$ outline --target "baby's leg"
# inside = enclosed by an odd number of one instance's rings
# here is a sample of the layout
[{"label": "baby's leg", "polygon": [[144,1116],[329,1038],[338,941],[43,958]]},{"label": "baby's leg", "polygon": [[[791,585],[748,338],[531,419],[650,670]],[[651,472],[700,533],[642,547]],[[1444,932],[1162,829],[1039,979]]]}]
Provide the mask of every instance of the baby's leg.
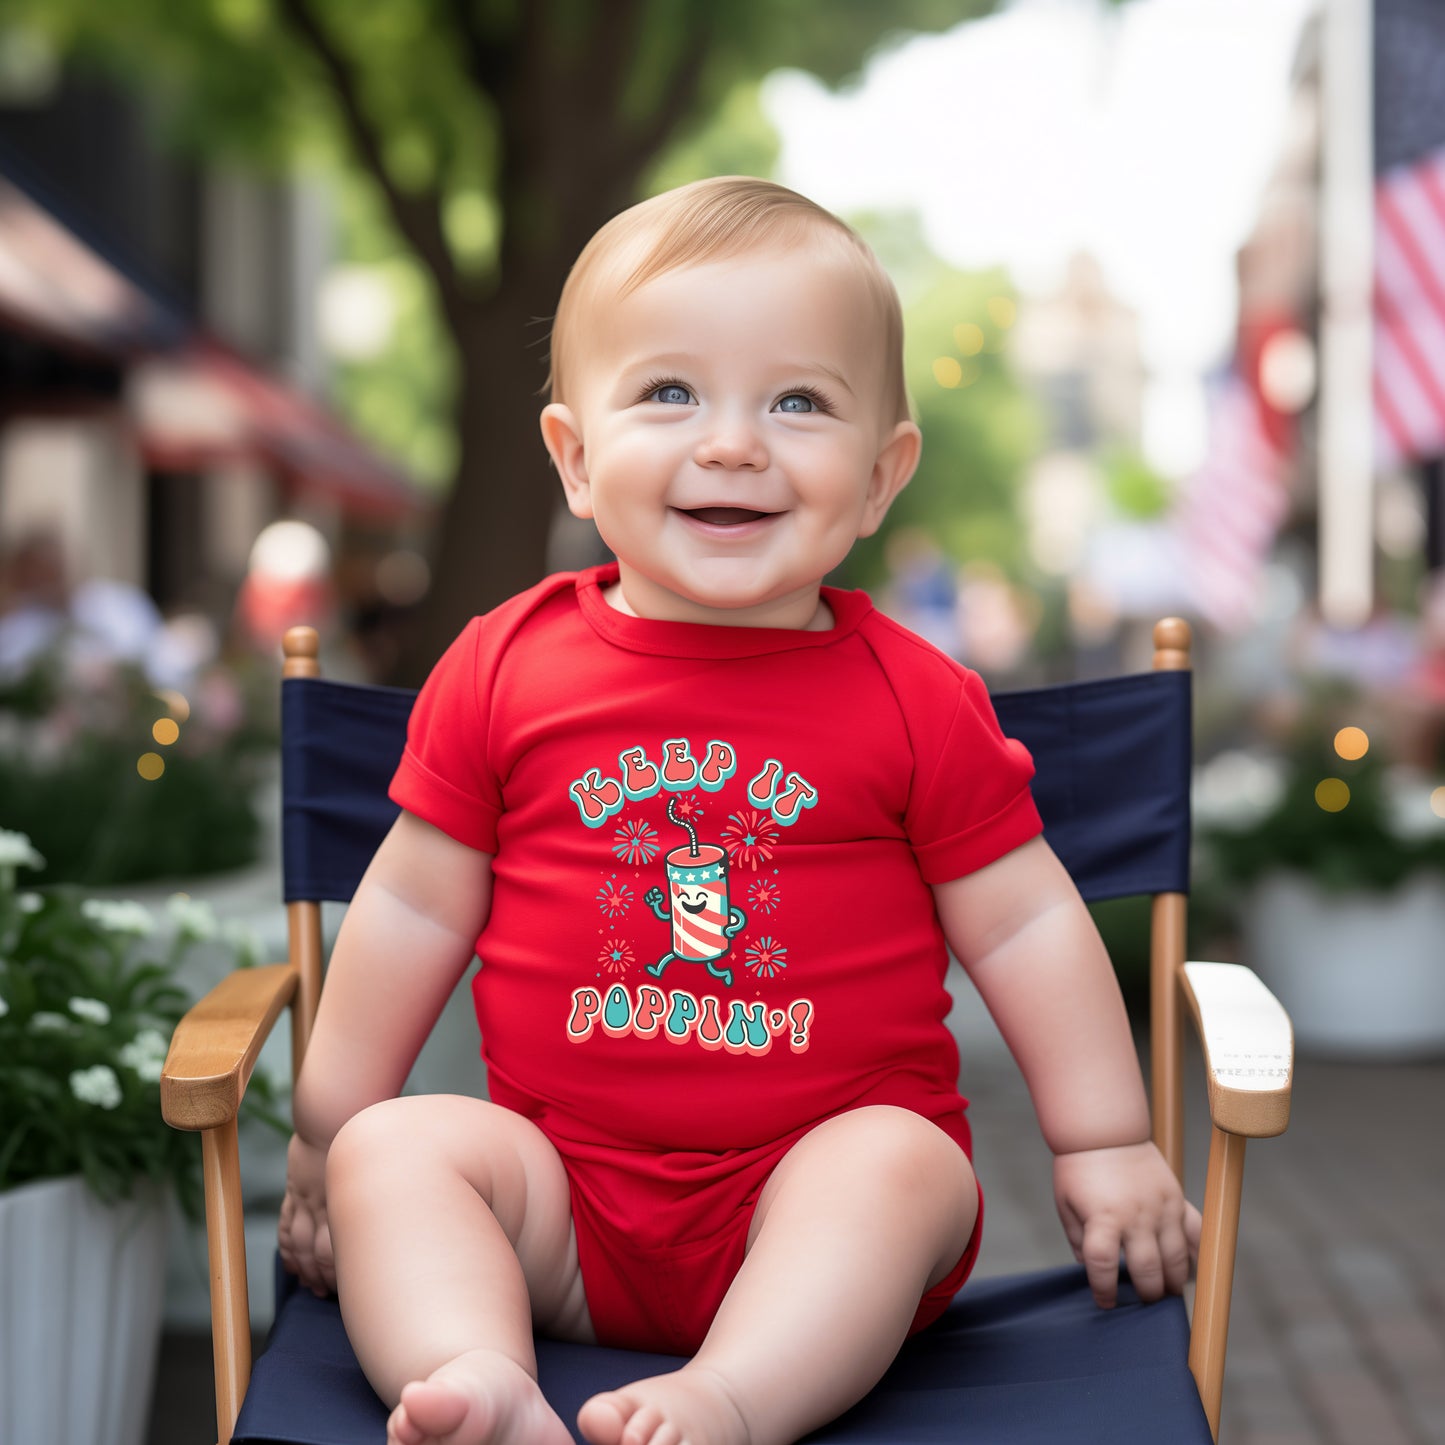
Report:
[{"label": "baby's leg", "polygon": [[829,1120],[805,1136],[781,1161],[764,1189],[750,1230],[747,1255],[696,1358],[681,1370],[588,1400],[578,1419],[585,1437],[599,1445],[784,1445],[833,1418],[866,1394],[890,1364],[905,1338],[923,1294],[950,1273],[964,1252],[976,1223],[978,1200],[973,1171],[958,1145],[932,1123],[904,1109],[870,1106]]},{"label": "baby's leg", "polygon": [[570,1445],[570,1433],[546,1404],[535,1382],[534,1323],[563,1338],[593,1338],[578,1266],[567,1176],[553,1146],[532,1123],[498,1106],[452,1095],[389,1100],[357,1115],[340,1131],[327,1156],[327,1194],[341,1308],[349,1336],[370,1383],[393,1410],[387,1440],[409,1445],[435,1440],[460,1445],[517,1441],[538,1445]]}]

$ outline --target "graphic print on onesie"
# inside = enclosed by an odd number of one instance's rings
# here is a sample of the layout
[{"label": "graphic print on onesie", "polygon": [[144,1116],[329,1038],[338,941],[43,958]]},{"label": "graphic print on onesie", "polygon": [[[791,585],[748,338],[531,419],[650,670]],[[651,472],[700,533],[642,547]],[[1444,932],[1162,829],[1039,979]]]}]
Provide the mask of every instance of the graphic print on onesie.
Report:
[{"label": "graphic print on onesie", "polygon": [[[615,775],[592,767],[567,787],[583,824],[612,854],[595,899],[605,923],[597,967],[598,985],[574,989],[566,1033],[573,1043],[587,1043],[598,1029],[607,1037],[657,1038],[740,1054],[764,1055],[780,1037],[797,1053],[809,1048],[814,1009],[806,997],[782,1006],[730,996],[749,982],[780,977],[789,966],[788,949],[774,931],[783,893],[776,859],[787,829],[819,801],[817,790],[775,758],[764,759],[741,786],[738,754],[729,742],[713,739],[697,752],[687,738],[668,738],[654,759],[642,744],[621,751]],[[620,979],[638,964],[649,982],[629,986]]]}]

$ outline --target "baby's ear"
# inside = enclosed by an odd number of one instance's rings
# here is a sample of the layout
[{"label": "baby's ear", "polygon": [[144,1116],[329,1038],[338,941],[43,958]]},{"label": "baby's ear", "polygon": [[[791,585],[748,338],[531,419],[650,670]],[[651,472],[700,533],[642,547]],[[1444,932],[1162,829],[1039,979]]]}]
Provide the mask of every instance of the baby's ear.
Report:
[{"label": "baby's ear", "polygon": [[561,480],[569,510],[578,518],[590,518],[592,514],[590,491],[581,432],[575,416],[569,407],[560,403],[550,403],[541,412],[540,423],[543,440]]},{"label": "baby's ear", "polygon": [[860,537],[871,536],[881,524],[890,506],[914,474],[921,455],[921,433],[916,424],[909,420],[897,423],[881,447],[869,480],[864,514],[859,532]]}]

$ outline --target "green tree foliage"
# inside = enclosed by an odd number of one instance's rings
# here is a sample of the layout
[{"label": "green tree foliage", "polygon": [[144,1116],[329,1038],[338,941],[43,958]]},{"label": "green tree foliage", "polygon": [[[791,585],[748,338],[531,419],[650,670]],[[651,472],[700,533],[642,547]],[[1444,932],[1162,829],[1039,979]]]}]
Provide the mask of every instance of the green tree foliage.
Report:
[{"label": "green tree foliage", "polygon": [[924,439],[922,458],[914,479],[896,501],[879,536],[860,543],[849,563],[850,576],[862,585],[877,586],[885,572],[883,554],[890,534],[902,527],[925,527],[947,555],[959,564],[986,558],[1018,581],[1028,576],[1024,524],[1016,492],[1027,459],[1037,451],[1041,422],[1034,405],[1011,374],[1006,355],[1007,336],[1016,309],[1012,287],[1001,270],[961,274],[928,257],[920,242],[910,240],[911,221],[899,218],[882,223],[865,217],[859,224],[897,278],[905,301],[906,372],[909,390]]},{"label": "green tree foliage", "polygon": [[1109,500],[1116,513],[1126,518],[1145,521],[1160,517],[1167,511],[1173,495],[1171,483],[1133,449],[1117,446],[1105,452],[1100,459]]},{"label": "green tree foliage", "polygon": [[555,491],[536,440],[537,390],[545,374],[544,327],[570,262],[597,226],[639,196],[670,140],[692,136],[741,83],[780,66],[801,66],[836,84],[856,72],[872,48],[911,31],[943,29],[990,8],[990,0],[729,0],[725,5],[674,0],[196,0],[9,0],[8,13],[44,30],[71,56],[118,71],[162,105],[171,134],[187,145],[281,167],[301,162],[352,167],[373,187],[396,234],[428,280],[454,365],[455,481],[438,528],[433,587],[414,645],[413,675],[446,644],[466,616],[535,581],[542,571]]}]

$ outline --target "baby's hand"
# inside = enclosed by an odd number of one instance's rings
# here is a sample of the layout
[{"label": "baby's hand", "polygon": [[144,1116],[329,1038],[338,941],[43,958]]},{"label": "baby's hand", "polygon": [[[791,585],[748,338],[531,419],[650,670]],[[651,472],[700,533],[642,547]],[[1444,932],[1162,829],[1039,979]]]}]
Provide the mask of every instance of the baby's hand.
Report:
[{"label": "baby's hand", "polygon": [[1154,1301],[1166,1293],[1181,1293],[1197,1259],[1201,1227],[1200,1212],[1186,1200],[1172,1171],[1152,1142],[1057,1155],[1054,1162],[1055,1203],[1076,1258],[1085,1266],[1095,1301],[1105,1309],[1116,1303],[1119,1256],[1122,1249],[1132,1282],[1143,1300]]},{"label": "baby's hand", "polygon": [[293,1135],[288,1148],[287,1188],[281,1209],[278,1236],[282,1262],[316,1295],[323,1296],[335,1289],[334,1261],[326,1212],[325,1179],[326,1151]]}]

